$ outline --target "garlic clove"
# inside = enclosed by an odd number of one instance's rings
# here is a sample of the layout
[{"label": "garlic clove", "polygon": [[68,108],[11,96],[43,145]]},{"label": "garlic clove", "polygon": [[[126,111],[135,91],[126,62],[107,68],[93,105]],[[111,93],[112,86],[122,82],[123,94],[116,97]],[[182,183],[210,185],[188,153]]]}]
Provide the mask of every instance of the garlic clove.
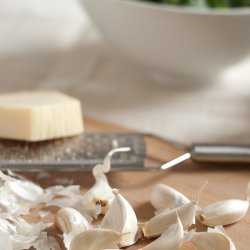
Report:
[{"label": "garlic clove", "polygon": [[112,189],[108,182],[106,175],[102,173],[99,174],[95,176],[96,182],[94,186],[87,192],[84,195],[81,202],[83,205],[89,207],[90,205],[101,206],[101,213],[104,214],[106,213],[109,207],[115,196],[112,191]]},{"label": "garlic clove", "polygon": [[189,203],[190,201],[186,196],[174,189],[166,185],[162,184],[159,184],[155,186],[155,187],[152,191],[150,198],[150,201],[154,208],[158,210],[160,210],[168,208],[174,208]]},{"label": "garlic clove", "polygon": [[62,208],[57,212],[55,216],[54,223],[62,232],[67,234],[74,231],[74,232],[78,232],[80,233],[90,228],[91,227],[89,223],[84,217],[81,213],[76,210],[72,208],[66,207],[67,208]]},{"label": "garlic clove", "polygon": [[175,250],[179,249],[181,247],[184,235],[184,232],[181,220],[179,218],[177,214],[177,216],[176,223],[172,225],[157,239],[140,250],[163,250],[161,249]]},{"label": "garlic clove", "polygon": [[102,222],[101,224],[101,228],[105,228],[114,230],[121,233],[122,235],[120,245],[123,247],[131,245],[135,243],[138,239],[138,221],[135,213],[132,207],[126,199],[120,194],[118,190],[113,190],[115,197],[108,211],[104,217]]},{"label": "garlic clove", "polygon": [[204,208],[200,209],[197,218],[200,222],[201,223],[207,226],[212,227],[216,226],[217,225],[227,225],[235,223],[241,220],[246,214],[248,210],[249,206],[249,202],[246,200],[229,199],[211,204]]},{"label": "garlic clove", "polygon": [[111,249],[117,249],[121,240],[121,234],[113,230],[108,229],[96,228],[97,229],[92,229],[85,231],[82,233],[76,236],[72,241],[70,245],[70,250],[90,250]]},{"label": "garlic clove", "polygon": [[79,234],[91,228],[91,226],[87,220],[81,213],[76,210],[72,208],[67,207],[61,209],[57,212],[55,216],[54,223],[63,233],[64,243],[66,248],[68,249],[72,240]]},{"label": "garlic clove", "polygon": [[188,203],[179,207],[168,209],[162,212],[157,214],[152,218],[141,226],[145,237],[152,238],[152,237],[156,237],[160,235],[166,231],[168,227],[175,223],[176,217],[176,213],[177,213],[182,223],[184,230],[189,229],[189,227],[193,224],[195,224],[195,217],[197,209],[197,205],[199,200],[200,195],[206,186],[207,185],[207,181],[203,183],[201,187],[198,191],[197,196],[195,200]]},{"label": "garlic clove", "polygon": [[203,224],[210,227],[213,227],[217,225],[227,225],[235,223],[239,221],[245,216],[248,211],[249,207],[250,185],[250,181],[247,186],[246,193],[246,200],[232,199],[230,199],[213,203],[204,208],[199,209],[198,213],[197,214],[197,219]]},{"label": "garlic clove", "polygon": [[193,245],[194,244],[197,250],[212,250],[210,249],[217,250],[236,250],[235,246],[231,239],[226,235],[224,231],[223,232],[220,228],[216,228],[214,229],[210,229],[209,228],[207,232],[198,232],[200,233],[192,232],[192,233],[190,241]]},{"label": "garlic clove", "polygon": [[176,219],[176,213],[177,213],[182,223],[184,229],[188,229],[191,225],[195,223],[195,216],[197,208],[197,205],[195,201],[194,201],[189,202],[189,203],[179,207],[171,209],[168,209],[163,212],[158,214],[142,225],[142,229],[145,237],[152,238],[152,237],[156,237],[160,235],[166,231],[171,225],[175,223]]},{"label": "garlic clove", "polygon": [[101,213],[104,214],[106,213],[110,205],[114,198],[114,193],[113,195],[112,189],[109,184],[107,178],[105,174],[109,172],[111,168],[111,160],[112,156],[116,153],[123,152],[127,152],[131,150],[129,147],[123,147],[121,148],[117,148],[110,151],[105,157],[103,163],[95,166],[92,171],[95,178],[95,184],[83,197],[82,203],[84,204],[101,205]]}]

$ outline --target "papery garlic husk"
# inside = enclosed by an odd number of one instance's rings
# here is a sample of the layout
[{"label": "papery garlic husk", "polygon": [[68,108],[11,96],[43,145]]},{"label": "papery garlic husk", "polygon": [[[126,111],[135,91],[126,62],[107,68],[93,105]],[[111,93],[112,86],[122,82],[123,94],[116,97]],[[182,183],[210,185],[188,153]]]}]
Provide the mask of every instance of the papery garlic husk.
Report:
[{"label": "papery garlic husk", "polygon": [[32,182],[23,179],[19,180],[7,175],[0,171],[0,178],[1,182],[0,191],[0,211],[7,212],[13,215],[17,215],[28,213],[30,208],[31,208],[34,201],[43,195],[44,191],[42,188]]},{"label": "papery garlic husk", "polygon": [[58,211],[55,216],[54,223],[64,234],[63,235],[65,247],[68,249],[71,243],[72,239],[76,237],[79,234],[91,228],[91,226],[87,220],[81,213],[76,210],[72,208],[63,208]]},{"label": "papery garlic husk", "polygon": [[176,219],[176,213],[177,213],[182,223],[183,227],[185,230],[189,228],[192,224],[195,224],[195,216],[197,208],[197,202],[193,201],[186,204],[184,205],[176,208],[170,209],[168,209],[156,215],[148,221],[142,225],[143,232],[145,237],[151,238],[156,237],[160,235],[166,231],[171,225],[175,223]]},{"label": "papery garlic husk", "polygon": [[150,201],[152,205],[155,209],[160,210],[168,208],[173,208],[181,206],[190,202],[190,201],[186,196],[174,189],[166,185],[162,184],[159,184],[155,186],[151,193],[150,200]]},{"label": "papery garlic husk", "polygon": [[161,250],[165,249],[170,250],[175,250],[179,249],[182,244],[183,239],[184,235],[184,231],[183,228],[182,223],[178,216],[177,216],[176,223],[172,225],[157,239],[140,250]]},{"label": "papery garlic husk", "polygon": [[191,236],[189,236],[190,240],[191,243],[195,246],[197,250],[212,250],[210,249],[217,250],[236,250],[235,246],[231,239],[225,234],[224,230],[220,229],[222,228],[220,227],[214,229],[210,229],[209,228],[207,232],[201,232],[195,233],[197,232],[191,232]]},{"label": "papery garlic husk", "polygon": [[7,175],[6,175],[1,172],[0,174],[0,178],[2,178],[6,183],[6,184],[11,191],[21,198],[28,201],[34,201],[41,196],[44,192],[44,191],[41,187],[30,181],[22,179],[23,180],[16,179]]},{"label": "papery garlic husk", "polygon": [[241,220],[246,214],[248,210],[249,206],[249,201],[245,200],[230,199],[211,204],[206,207],[199,210],[197,214],[197,219],[203,224],[210,227],[213,227],[217,225],[227,225],[235,223]]},{"label": "papery garlic husk", "polygon": [[138,221],[135,213],[132,207],[129,203],[122,195],[118,193],[118,189],[113,191],[115,193],[115,197],[108,211],[104,217],[101,224],[101,228],[105,228],[114,230],[122,234],[120,245],[123,247],[132,245],[133,244],[138,240]]},{"label": "papery garlic husk", "polygon": [[117,148],[112,150],[105,156],[103,164],[96,165],[93,169],[93,174],[95,178],[95,184],[88,192],[84,194],[82,201],[83,206],[84,205],[88,204],[101,205],[101,213],[104,214],[108,211],[110,205],[114,198],[114,193],[113,195],[112,189],[108,182],[107,178],[105,174],[109,172],[111,168],[111,160],[112,156],[116,153],[123,152],[127,152],[131,150],[128,146],[123,148]]},{"label": "papery garlic husk", "polygon": [[108,229],[96,228],[97,229],[92,229],[85,231],[82,233],[76,236],[72,241],[70,245],[70,250],[91,250],[110,249],[115,249],[119,248],[119,243],[121,240],[121,234],[113,230]]},{"label": "papery garlic husk", "polygon": [[32,246],[33,246],[35,242],[39,237],[40,236],[42,231],[46,228],[46,224],[40,223],[34,224],[30,224],[26,222],[23,218],[19,217],[14,217],[11,215],[6,214],[2,214],[0,220],[0,236],[2,241],[3,239],[7,237],[9,239],[8,242],[0,242],[0,247],[6,244],[6,248],[3,249],[8,249],[8,248],[11,243],[12,248],[10,249],[28,249]]}]

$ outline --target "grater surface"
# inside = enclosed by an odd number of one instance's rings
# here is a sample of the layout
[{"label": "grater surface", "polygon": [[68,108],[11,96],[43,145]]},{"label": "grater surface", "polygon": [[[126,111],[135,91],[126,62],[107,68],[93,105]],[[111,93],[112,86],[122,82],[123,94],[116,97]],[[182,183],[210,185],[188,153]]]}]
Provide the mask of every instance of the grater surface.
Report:
[{"label": "grater surface", "polygon": [[116,154],[111,158],[112,170],[129,169],[134,169],[139,170],[144,168],[144,162],[146,155],[146,151],[143,134],[137,133],[111,133],[107,132],[101,133],[92,132],[90,133],[84,133],[81,135],[67,138],[37,142],[29,142],[9,140],[0,140],[0,165],[2,169],[23,170],[77,170],[90,170],[95,165],[103,162],[103,159],[110,150],[114,148],[114,143],[115,141],[118,147],[130,147],[132,151]]}]

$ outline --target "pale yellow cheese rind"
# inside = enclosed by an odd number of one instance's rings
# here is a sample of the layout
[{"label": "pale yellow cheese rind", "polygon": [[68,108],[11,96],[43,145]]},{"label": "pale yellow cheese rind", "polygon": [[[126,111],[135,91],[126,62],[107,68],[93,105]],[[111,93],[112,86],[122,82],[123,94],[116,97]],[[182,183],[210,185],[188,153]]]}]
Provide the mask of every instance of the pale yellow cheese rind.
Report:
[{"label": "pale yellow cheese rind", "polygon": [[55,91],[30,91],[28,92],[21,92],[4,94],[0,95],[0,138],[30,141],[39,141],[70,136],[81,134],[84,131],[81,104],[77,99]]}]

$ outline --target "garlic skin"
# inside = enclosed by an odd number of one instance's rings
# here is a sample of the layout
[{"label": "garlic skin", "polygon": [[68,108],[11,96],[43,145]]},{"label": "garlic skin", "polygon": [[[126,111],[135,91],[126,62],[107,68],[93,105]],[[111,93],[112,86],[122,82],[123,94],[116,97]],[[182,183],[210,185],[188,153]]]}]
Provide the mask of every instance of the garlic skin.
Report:
[{"label": "garlic skin", "polygon": [[235,223],[241,220],[246,214],[248,210],[249,206],[249,201],[245,200],[230,199],[211,204],[204,208],[200,209],[197,215],[197,219],[203,224],[210,227],[213,227],[217,225],[227,225]]},{"label": "garlic skin", "polygon": [[104,217],[101,224],[101,228],[111,229],[121,233],[122,237],[121,236],[121,241],[120,243],[121,247],[129,246],[135,243],[138,239],[138,221],[135,213],[132,207],[129,203],[122,195],[117,192],[119,192],[118,190],[114,190],[115,197],[108,211]]},{"label": "garlic skin", "polygon": [[198,232],[200,233],[193,232],[190,241],[193,245],[194,244],[197,250],[212,250],[210,249],[217,250],[236,250],[235,246],[231,239],[226,235],[224,231],[223,232],[220,228],[216,228],[214,229],[210,229],[209,228],[207,232]]},{"label": "garlic skin", "polygon": [[177,214],[177,216],[176,223],[171,226],[157,239],[140,250],[163,250],[161,249],[175,250],[179,249],[181,247],[184,236],[184,232],[181,220],[179,218]]},{"label": "garlic skin", "polygon": [[186,204],[190,202],[190,201],[186,196],[174,189],[166,185],[162,184],[159,184],[155,186],[151,193],[150,200],[150,202],[152,205],[156,210],[160,210],[168,208],[173,208],[181,206]]},{"label": "garlic skin", "polygon": [[127,152],[131,150],[128,146],[123,148],[117,148],[112,150],[106,155],[102,164],[97,165],[94,167],[92,172],[95,178],[95,185],[84,195],[82,200],[82,204],[87,206],[92,205],[101,205],[101,214],[105,214],[108,210],[110,205],[114,198],[115,197],[112,191],[112,189],[108,182],[107,178],[105,174],[109,172],[111,168],[111,160],[112,156],[116,153],[123,152]]},{"label": "garlic skin", "polygon": [[164,211],[158,214],[142,225],[144,236],[149,238],[156,237],[160,235],[166,231],[171,225],[175,223],[176,219],[176,213],[178,214],[179,218],[182,223],[184,229],[188,229],[192,224],[195,224],[195,216],[197,208],[197,203],[196,201],[192,201],[187,204],[184,205],[176,208],[171,209],[167,209]]},{"label": "garlic skin", "polygon": [[66,207],[67,208],[63,208],[58,211],[55,216],[54,223],[62,232],[67,234],[73,232],[78,232],[80,233],[84,231],[89,229],[91,227],[89,223],[84,217],[81,213],[76,210],[72,208]]},{"label": "garlic skin", "polygon": [[107,229],[95,228],[97,229],[92,229],[85,231],[82,233],[76,236],[72,241],[70,245],[70,250],[91,250],[110,249],[116,249],[120,248],[118,246],[121,239],[121,234],[113,230]]}]

